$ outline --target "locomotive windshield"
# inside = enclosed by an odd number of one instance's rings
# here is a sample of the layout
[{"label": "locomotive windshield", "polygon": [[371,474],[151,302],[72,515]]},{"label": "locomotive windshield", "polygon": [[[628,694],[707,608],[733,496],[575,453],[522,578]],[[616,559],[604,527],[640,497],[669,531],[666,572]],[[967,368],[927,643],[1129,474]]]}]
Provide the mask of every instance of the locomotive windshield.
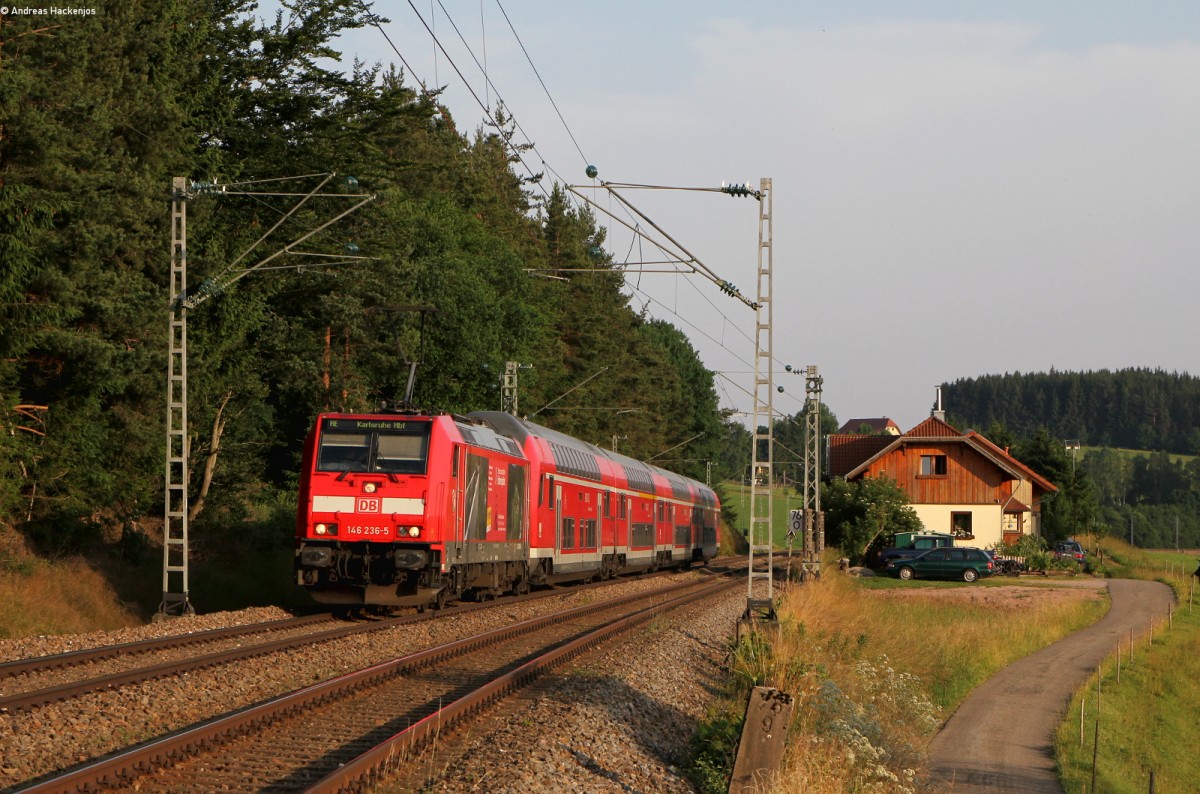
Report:
[{"label": "locomotive windshield", "polygon": [[322,423],[316,469],[322,472],[337,472],[425,474],[430,430],[430,422],[327,418]]}]

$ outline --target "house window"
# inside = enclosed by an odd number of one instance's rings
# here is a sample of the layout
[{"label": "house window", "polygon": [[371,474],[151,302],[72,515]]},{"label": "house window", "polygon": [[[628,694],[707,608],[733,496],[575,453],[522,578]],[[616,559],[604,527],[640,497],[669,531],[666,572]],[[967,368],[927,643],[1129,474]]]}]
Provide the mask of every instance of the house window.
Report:
[{"label": "house window", "polygon": [[951,512],[951,526],[952,534],[957,538],[971,539],[974,537],[972,527],[972,512]]},{"label": "house window", "polygon": [[921,455],[920,476],[945,476],[947,473],[946,455]]}]

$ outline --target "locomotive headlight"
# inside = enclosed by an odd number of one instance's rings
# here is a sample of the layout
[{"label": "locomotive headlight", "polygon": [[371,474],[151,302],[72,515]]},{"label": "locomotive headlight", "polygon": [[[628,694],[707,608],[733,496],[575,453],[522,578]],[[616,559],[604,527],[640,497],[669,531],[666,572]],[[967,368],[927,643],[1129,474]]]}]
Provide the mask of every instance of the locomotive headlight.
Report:
[{"label": "locomotive headlight", "polygon": [[363,487],[363,491],[368,494],[375,493],[378,487],[378,484],[373,482],[366,482]]},{"label": "locomotive headlight", "polygon": [[337,535],[337,525],[335,524],[317,523],[313,529],[315,535]]},{"label": "locomotive headlight", "polygon": [[420,528],[416,526],[412,526],[407,529],[407,534],[411,537],[418,537],[420,533]]}]

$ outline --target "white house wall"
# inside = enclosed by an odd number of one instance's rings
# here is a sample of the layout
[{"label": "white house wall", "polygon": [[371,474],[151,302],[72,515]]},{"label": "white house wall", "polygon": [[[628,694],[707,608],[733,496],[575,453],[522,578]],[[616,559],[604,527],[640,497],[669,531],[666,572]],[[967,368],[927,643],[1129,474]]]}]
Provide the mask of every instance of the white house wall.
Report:
[{"label": "white house wall", "polygon": [[956,513],[971,513],[974,540],[962,542],[963,544],[980,548],[989,548],[1002,540],[1002,524],[1003,514],[1001,505],[965,504],[958,505],[936,504],[911,504],[926,530],[935,532],[952,533],[951,514]]}]

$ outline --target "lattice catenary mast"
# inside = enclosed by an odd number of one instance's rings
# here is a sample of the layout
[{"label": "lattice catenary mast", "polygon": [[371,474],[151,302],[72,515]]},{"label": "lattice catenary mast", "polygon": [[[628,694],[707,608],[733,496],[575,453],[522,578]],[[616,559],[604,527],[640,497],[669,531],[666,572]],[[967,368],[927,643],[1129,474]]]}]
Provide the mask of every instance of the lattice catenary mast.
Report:
[{"label": "lattice catenary mast", "polygon": [[802,580],[821,577],[821,558],[824,551],[824,515],[820,508],[821,446],[821,400],[823,379],[818,373],[818,367],[810,365],[806,369],[806,412],[805,416],[806,442],[804,453],[803,504],[804,515],[804,546],[802,558]]},{"label": "lattice catenary mast", "polygon": [[[763,178],[756,196],[759,203],[757,290],[755,333],[756,346],[754,376],[753,442],[748,539],[749,553],[747,606],[744,619],[774,619],[773,544],[773,509],[771,495],[773,476],[774,379],[773,374],[772,290],[773,276],[772,188],[771,179]],[[765,598],[755,598],[755,581],[765,581]],[[758,557],[765,558],[765,570],[757,570]]]},{"label": "lattice catenary mast", "polygon": [[[293,267],[342,264],[374,258],[356,255],[357,245],[347,244],[345,253],[334,255],[294,250],[298,245],[375,198],[357,194],[357,179],[345,176],[342,183],[351,193],[319,193],[337,174],[326,173],[262,180],[267,183],[321,178],[316,187],[304,193],[280,192],[252,192],[236,188],[248,183],[229,185],[190,182],[186,177],[173,177],[171,189],[171,255],[169,279],[169,320],[163,550],[161,616],[189,616],[195,614],[190,599],[188,536],[190,515],[188,493],[190,444],[188,430],[187,313],[209,298],[222,294],[226,288],[250,273],[268,268],[268,264],[282,255],[309,257],[305,264]],[[294,197],[300,199],[235,260],[226,271],[206,281],[193,291],[187,290],[187,202],[198,195]],[[313,197],[359,199],[353,206],[288,243],[252,266],[238,269],[237,265]]]}]

